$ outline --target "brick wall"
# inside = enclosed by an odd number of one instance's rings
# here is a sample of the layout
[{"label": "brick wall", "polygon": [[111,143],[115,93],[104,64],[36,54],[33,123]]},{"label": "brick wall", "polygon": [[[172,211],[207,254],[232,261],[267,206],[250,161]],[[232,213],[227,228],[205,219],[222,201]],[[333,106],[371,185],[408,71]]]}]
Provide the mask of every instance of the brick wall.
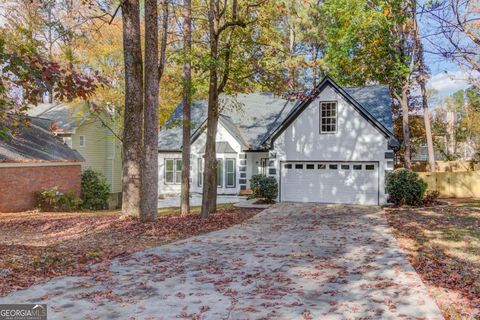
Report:
[{"label": "brick wall", "polygon": [[73,191],[80,195],[81,175],[81,164],[76,165],[40,166],[28,167],[0,167],[0,212],[15,212],[29,210],[35,208],[35,198],[34,193],[43,189],[57,186],[60,192],[66,192]]}]

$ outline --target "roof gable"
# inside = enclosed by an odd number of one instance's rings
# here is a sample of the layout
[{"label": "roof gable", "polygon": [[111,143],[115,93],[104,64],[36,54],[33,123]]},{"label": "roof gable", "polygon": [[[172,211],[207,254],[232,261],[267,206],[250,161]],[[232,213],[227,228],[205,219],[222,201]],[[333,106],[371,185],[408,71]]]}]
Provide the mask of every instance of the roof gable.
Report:
[{"label": "roof gable", "polygon": [[[329,77],[327,75],[302,101],[275,130],[263,142],[263,144],[270,144],[298,117],[318,96],[325,88],[329,85],[348,102],[355,107],[364,118],[380,131],[379,132],[389,139],[389,143],[393,146],[397,146],[398,142],[391,131],[392,123],[389,103],[387,108],[375,100],[376,96],[366,89],[370,87],[349,88],[344,90]],[[350,91],[354,95],[358,95],[360,100],[363,100],[365,105],[374,112],[377,111],[377,117],[375,117],[363,106],[346,91]],[[377,86],[380,92],[382,86]],[[388,102],[391,100],[388,94]],[[384,111],[379,113],[380,110],[386,110],[387,112]]]}]

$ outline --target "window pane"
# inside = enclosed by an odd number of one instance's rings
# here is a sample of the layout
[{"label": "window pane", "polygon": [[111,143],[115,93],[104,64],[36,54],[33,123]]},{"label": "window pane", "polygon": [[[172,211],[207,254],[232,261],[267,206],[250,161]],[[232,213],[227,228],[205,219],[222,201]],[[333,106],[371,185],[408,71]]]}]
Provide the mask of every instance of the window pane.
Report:
[{"label": "window pane", "polygon": [[217,186],[221,187],[222,186],[223,176],[223,163],[222,159],[217,159]]},{"label": "window pane", "polygon": [[165,179],[166,183],[173,183],[174,176],[173,172],[166,172],[165,175]]},{"label": "window pane", "polygon": [[285,164],[284,167],[286,169],[292,169],[292,164]]},{"label": "window pane", "polygon": [[366,165],[365,168],[367,170],[374,170],[374,165]]},{"label": "window pane", "polygon": [[341,169],[344,170],[349,170],[350,168],[350,166],[348,165],[343,164],[342,166],[341,164]]},{"label": "window pane", "polygon": [[318,169],[326,169],[326,165],[324,164],[319,164],[318,167]]},{"label": "window pane", "polygon": [[173,171],[173,159],[166,159],[165,162],[166,170],[169,171]]},{"label": "window pane", "polygon": [[182,161],[181,159],[177,159],[176,162],[176,170],[177,170],[181,171],[182,169]]},{"label": "window pane", "polygon": [[362,165],[353,165],[353,169],[356,170],[361,170],[362,169]]},{"label": "window pane", "polygon": [[295,169],[303,169],[303,164],[295,164]]},{"label": "window pane", "polygon": [[315,165],[313,164],[307,164],[306,167],[306,169],[314,169],[315,167]]},{"label": "window pane", "polygon": [[230,187],[234,186],[235,183],[234,179],[234,175],[233,173],[229,173],[228,175],[227,173],[227,186],[231,186]]},{"label": "window pane", "polygon": [[182,176],[182,172],[180,171],[176,171],[175,174],[175,182],[176,184],[180,184],[181,182]]},{"label": "window pane", "polygon": [[333,169],[334,170],[338,169],[338,165],[334,164],[330,164],[329,167],[329,169]]}]

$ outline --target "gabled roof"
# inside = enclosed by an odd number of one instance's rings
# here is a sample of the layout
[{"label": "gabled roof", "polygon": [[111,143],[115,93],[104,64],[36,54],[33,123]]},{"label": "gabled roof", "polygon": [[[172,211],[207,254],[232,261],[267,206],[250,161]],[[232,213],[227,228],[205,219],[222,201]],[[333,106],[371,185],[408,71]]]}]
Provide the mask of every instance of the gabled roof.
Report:
[{"label": "gabled roof", "polygon": [[334,82],[330,77],[326,76],[302,101],[274,131],[264,140],[264,144],[268,144],[273,142],[303,111],[328,85],[332,86],[340,95],[354,106],[361,115],[382,133],[385,137],[389,139],[389,145],[393,147],[398,147],[399,143],[393,134],[393,124],[390,105],[391,103],[388,87],[384,86],[372,86],[349,88],[344,89]]},{"label": "gabled roof", "polygon": [[[233,148],[228,142],[220,141],[221,142],[216,142],[216,149],[215,149],[217,153],[236,153],[236,152]],[[201,154],[205,153],[205,145],[200,149],[199,153]]]},{"label": "gabled roof", "polygon": [[82,111],[83,107],[83,104],[71,105],[67,105],[59,103],[43,103],[32,107],[27,111],[27,115],[34,117],[48,119],[54,121],[57,128],[58,128],[58,132],[67,133],[73,133],[76,127],[80,126],[88,117],[87,113]]},{"label": "gabled roof", "polygon": [[46,120],[37,118],[31,117],[31,124],[28,128],[24,127],[18,128],[14,134],[9,136],[7,140],[0,140],[0,162],[84,162],[83,157],[76,151],[71,149],[62,141],[48,130]]},{"label": "gabled roof", "polygon": [[[315,98],[324,86],[330,83],[336,90],[356,107],[363,116],[381,131],[385,135],[393,139],[393,125],[390,104],[390,93],[387,86],[369,86],[363,87],[341,88],[327,76],[322,82],[303,99],[295,101],[289,101],[269,93],[238,94],[234,96],[222,95],[220,99],[221,108],[219,122],[244,146],[245,150],[261,150],[266,148],[265,142],[269,141],[282,128],[282,124],[286,123],[287,118],[291,119]],[[182,128],[181,123],[183,108],[181,103],[176,109],[159,133],[159,151],[180,151],[182,146]],[[192,105],[192,131],[193,139],[200,133],[207,117],[207,101],[194,101]]]}]

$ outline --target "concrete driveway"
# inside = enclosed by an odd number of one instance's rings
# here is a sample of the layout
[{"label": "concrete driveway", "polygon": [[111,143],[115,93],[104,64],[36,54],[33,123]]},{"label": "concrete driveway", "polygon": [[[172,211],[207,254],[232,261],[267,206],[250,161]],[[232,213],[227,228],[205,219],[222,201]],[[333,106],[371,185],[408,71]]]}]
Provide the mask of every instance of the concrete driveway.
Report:
[{"label": "concrete driveway", "polygon": [[383,214],[377,207],[325,206],[310,204],[286,204],[282,203],[264,211],[245,224],[152,249],[113,262],[108,266],[98,266],[103,270],[98,277],[70,277],[58,279],[0,298],[0,303],[38,302],[47,303],[49,308],[49,319],[125,319],[130,317],[138,319],[374,319],[442,319],[440,312],[419,278],[399,249],[390,232]]}]

